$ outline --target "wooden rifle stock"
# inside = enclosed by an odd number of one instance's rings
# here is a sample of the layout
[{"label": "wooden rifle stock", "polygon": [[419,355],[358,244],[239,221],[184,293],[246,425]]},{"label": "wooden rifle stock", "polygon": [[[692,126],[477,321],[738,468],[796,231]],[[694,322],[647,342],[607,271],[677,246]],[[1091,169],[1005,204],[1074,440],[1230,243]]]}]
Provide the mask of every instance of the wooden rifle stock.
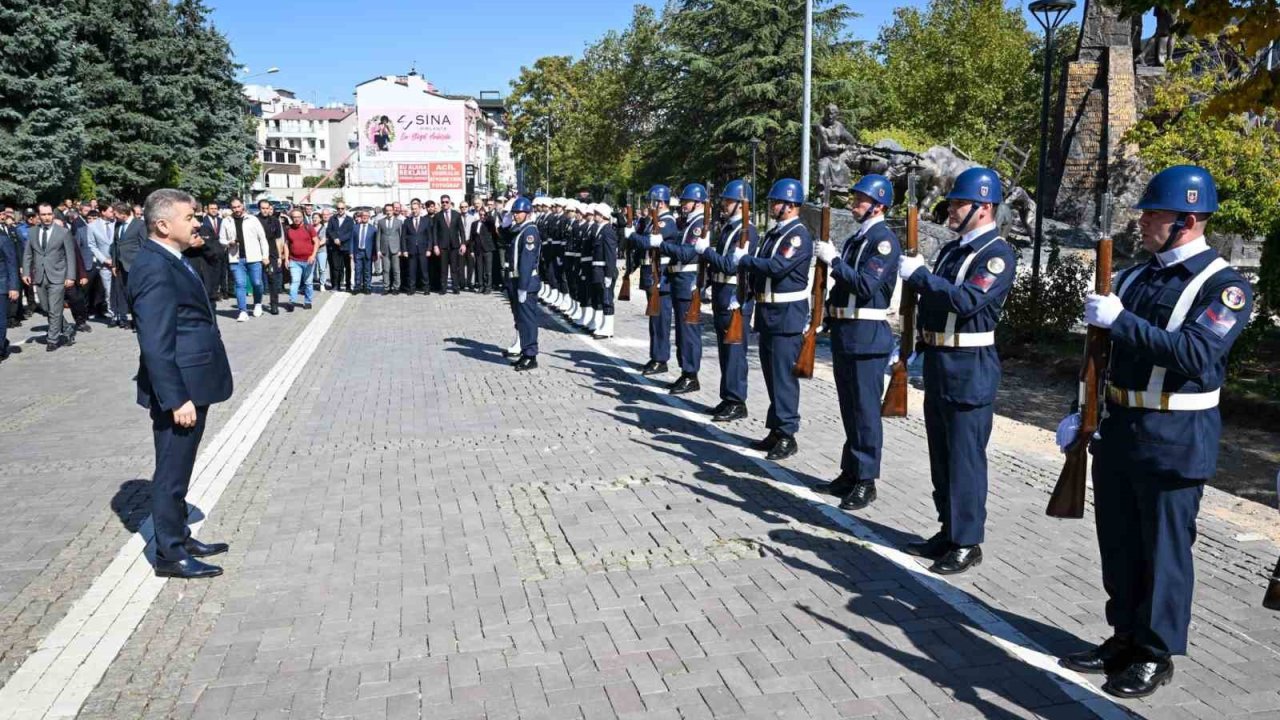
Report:
[{"label": "wooden rifle stock", "polygon": [[[742,309],[746,302],[747,284],[746,272],[740,269],[738,273],[737,296],[737,307],[731,311],[730,320],[725,335],[725,343],[730,344],[739,344],[745,341],[744,323]],[[745,200],[741,204],[741,212],[742,222],[737,245],[739,249],[746,249],[749,245],[750,213],[750,203]]]},{"label": "wooden rifle stock", "polygon": [[1269,583],[1268,589],[1264,597],[1263,606],[1269,609],[1280,611],[1280,561],[1278,561]]},{"label": "wooden rifle stock", "polygon": [[[828,273],[828,265],[819,261],[815,263],[811,303],[811,317],[809,326],[803,336],[801,350],[792,370],[793,376],[805,379],[812,378],[816,356],[817,335],[823,321]],[[830,242],[831,211],[828,191],[824,191],[824,199],[820,227],[820,239],[825,242]]]},{"label": "wooden rifle stock", "polygon": [[[882,402],[881,417],[906,417],[908,402],[908,360],[914,352],[916,311],[916,295],[904,283],[901,291],[899,314],[901,325],[901,337],[899,345],[899,357],[891,369],[889,384]],[[916,175],[909,176],[907,227],[905,254],[911,256],[918,254],[919,242],[919,215],[916,196]]]},{"label": "wooden rifle stock", "polygon": [[[650,249],[649,258],[651,273],[651,284],[648,290],[648,302],[645,316],[654,317],[661,315],[661,299],[660,295],[661,273],[661,251],[657,249]],[[656,207],[650,207],[650,222],[647,230],[649,234],[659,234],[659,226],[658,211]]]},{"label": "wooden rifle stock", "polygon": [[[631,277],[630,243],[624,230],[623,239],[624,274],[617,299],[622,302],[629,302],[631,293]],[[632,206],[628,204],[625,208],[625,216],[627,224],[627,228],[634,231]]]},{"label": "wooden rifle stock", "polygon": [[[1067,519],[1083,518],[1088,471],[1088,446],[1099,426],[1102,403],[1103,377],[1108,366],[1110,342],[1109,330],[1089,325],[1087,329],[1085,351],[1079,378],[1080,387],[1078,401],[1081,418],[1080,427],[1072,443],[1066,450],[1066,460],[1045,511],[1048,516]],[[1112,273],[1112,240],[1110,236],[1110,196],[1103,200],[1101,227],[1103,235],[1097,244],[1095,292],[1101,295],[1110,294]]]},{"label": "wooden rifle stock", "polygon": [[[685,324],[695,324],[700,323],[701,317],[702,295],[706,286],[707,266],[705,259],[699,258],[698,263],[698,271],[693,295],[684,319]],[[703,204],[703,217],[704,223],[700,237],[705,240],[709,238],[711,225],[711,201],[709,200]]]}]

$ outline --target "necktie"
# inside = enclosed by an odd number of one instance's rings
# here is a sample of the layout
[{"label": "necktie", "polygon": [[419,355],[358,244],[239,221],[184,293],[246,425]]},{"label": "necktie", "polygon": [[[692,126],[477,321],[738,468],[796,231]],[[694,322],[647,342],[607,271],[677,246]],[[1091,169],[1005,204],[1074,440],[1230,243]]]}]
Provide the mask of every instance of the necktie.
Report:
[{"label": "necktie", "polygon": [[365,230],[366,226],[362,224],[361,228],[360,235],[359,249],[363,250],[365,247]]},{"label": "necktie", "polygon": [[186,257],[181,257],[182,264],[189,272],[193,277],[196,277],[196,273],[192,265],[191,265]]},{"label": "necktie", "polygon": [[49,231],[47,227],[42,227],[41,232],[41,249],[43,250],[47,248],[48,234]]}]

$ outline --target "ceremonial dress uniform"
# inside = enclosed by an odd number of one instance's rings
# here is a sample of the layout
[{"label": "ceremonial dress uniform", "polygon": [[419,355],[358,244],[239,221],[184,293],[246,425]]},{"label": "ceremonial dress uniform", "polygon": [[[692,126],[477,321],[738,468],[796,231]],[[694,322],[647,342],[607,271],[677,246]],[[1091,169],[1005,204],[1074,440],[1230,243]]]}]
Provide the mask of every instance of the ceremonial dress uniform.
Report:
[{"label": "ceremonial dress uniform", "polygon": [[702,205],[709,198],[706,188],[698,183],[691,183],[684,188],[679,199],[683,203],[696,203],[692,211],[686,216],[684,226],[674,241],[663,242],[660,247],[661,252],[671,259],[667,267],[672,291],[677,357],[682,375],[668,388],[672,394],[683,394],[699,390],[698,373],[700,369],[702,350],[700,319],[690,322],[685,319],[694,296],[699,291],[696,286],[699,266],[699,255],[695,246],[708,219],[703,216]]},{"label": "ceremonial dress uniform", "polygon": [[664,267],[670,263],[670,258],[662,254],[659,259],[660,271],[657,277],[653,277],[653,269],[647,251],[652,248],[652,235],[661,235],[659,246],[663,242],[671,242],[679,235],[675,220],[666,207],[670,197],[669,187],[656,184],[649,192],[649,203],[662,203],[658,218],[658,228],[649,228],[650,218],[646,215],[638,221],[637,234],[643,238],[650,237],[650,243],[638,242],[634,244],[636,256],[635,261],[640,265],[639,289],[647,293],[654,283],[658,284],[660,300],[660,314],[648,317],[649,339],[649,361],[642,370],[644,375],[664,374],[667,370],[667,364],[670,360],[672,315],[673,311],[669,275]]},{"label": "ceremonial dress uniform", "polygon": [[595,206],[595,212],[599,220],[593,245],[591,274],[592,272],[593,307],[596,311],[596,321],[591,328],[594,336],[598,338],[612,337],[615,310],[614,306],[613,287],[616,281],[617,271],[618,242],[614,226],[609,221],[613,212],[607,204],[601,203]]},{"label": "ceremonial dress uniform", "polygon": [[[755,306],[749,292],[745,293],[744,303],[739,300],[739,273],[732,269],[731,254],[739,242],[742,225],[741,216],[736,207],[726,215],[727,220],[722,226],[713,252],[703,252],[703,258],[708,262],[708,277],[712,291],[713,322],[717,339],[717,348],[721,379],[719,390],[721,402],[713,411],[713,421],[726,422],[747,417],[746,401],[748,391],[747,368],[747,355],[749,332],[744,326],[743,342],[730,344],[724,340],[735,308],[740,309],[744,324],[748,324]],[[753,200],[752,189],[740,179],[727,183],[721,195],[722,200],[740,202]],[[755,226],[748,226],[747,254],[755,254],[759,246],[759,238]]]},{"label": "ceremonial dress uniform", "polygon": [[[993,405],[1001,372],[994,331],[1015,277],[1016,257],[1012,248],[1000,235],[994,221],[969,230],[967,217],[958,230],[964,235],[942,246],[932,272],[921,266],[904,279],[907,290],[920,293],[917,320],[924,359],[925,415],[934,503],[942,530],[925,544],[909,547],[908,551],[935,560],[932,570],[941,574],[959,573],[981,562],[980,544],[984,541],[988,481],[986,452],[994,417]],[[992,170],[974,167],[959,176],[947,199],[972,203],[970,218],[981,204],[990,203],[993,209],[1003,199],[1000,181]]]},{"label": "ceremonial dress uniform", "polygon": [[[901,247],[895,234],[884,221],[883,214],[870,216],[870,209],[856,231],[828,264],[832,284],[826,300],[825,312],[830,328],[834,377],[845,436],[841,454],[839,478],[825,486],[825,491],[843,497],[842,509],[862,509],[876,499],[875,481],[879,478],[883,437],[880,407],[883,394],[885,373],[894,344],[893,333],[887,321],[888,310],[896,284]],[[883,175],[867,175],[851,189],[870,199],[877,206],[887,209],[893,202],[892,184]],[[828,243],[825,252],[836,252]]]},{"label": "ceremonial dress uniform", "polygon": [[1100,647],[1065,658],[1064,664],[1083,672],[1109,671],[1104,690],[1123,698],[1149,695],[1173,676],[1172,655],[1186,654],[1194,581],[1192,546],[1196,538],[1196,520],[1205,482],[1215,473],[1221,429],[1218,400],[1225,377],[1228,353],[1251,317],[1254,295],[1248,282],[1197,234],[1193,239],[1180,237],[1189,214],[1196,214],[1200,227],[1217,206],[1216,186],[1207,170],[1192,166],[1174,166],[1154,176],[1136,210],[1179,214],[1166,242],[1150,261],[1118,274],[1113,295],[1088,297],[1085,318],[1092,325],[1110,328],[1111,348],[1105,413],[1091,446],[1096,520],[1104,587],[1108,596],[1105,615],[1115,635]]},{"label": "ceremonial dress uniform", "polygon": [[[527,218],[524,222],[513,229],[509,255],[511,265],[508,269],[508,291],[519,339],[520,357],[513,367],[518,371],[529,370],[537,367],[536,357],[538,353],[538,310],[536,304],[537,293],[540,288],[539,265],[541,249],[541,239],[537,226]],[[512,213],[531,212],[531,206],[526,198],[517,198],[512,205]]]}]

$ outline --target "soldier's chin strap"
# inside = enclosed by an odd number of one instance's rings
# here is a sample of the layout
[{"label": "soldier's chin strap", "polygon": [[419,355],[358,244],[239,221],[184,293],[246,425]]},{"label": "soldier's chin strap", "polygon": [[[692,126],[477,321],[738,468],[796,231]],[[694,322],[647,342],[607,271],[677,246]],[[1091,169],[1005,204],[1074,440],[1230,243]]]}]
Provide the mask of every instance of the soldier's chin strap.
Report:
[{"label": "soldier's chin strap", "polygon": [[970,221],[979,208],[980,203],[971,202],[969,210],[964,219],[956,229],[955,232],[961,235],[963,235]]},{"label": "soldier's chin strap", "polygon": [[1158,252],[1163,253],[1171,249],[1178,236],[1186,226],[1186,222],[1190,213],[1179,213],[1178,217],[1171,226],[1169,234],[1166,240]]},{"label": "soldier's chin strap", "polygon": [[775,222],[780,223],[782,222],[784,213],[785,213],[791,203],[781,202],[782,208],[775,214],[774,218]]},{"label": "soldier's chin strap", "polygon": [[873,201],[866,212],[864,212],[858,220],[859,224],[863,223],[870,218],[875,209],[880,206],[878,202]]}]

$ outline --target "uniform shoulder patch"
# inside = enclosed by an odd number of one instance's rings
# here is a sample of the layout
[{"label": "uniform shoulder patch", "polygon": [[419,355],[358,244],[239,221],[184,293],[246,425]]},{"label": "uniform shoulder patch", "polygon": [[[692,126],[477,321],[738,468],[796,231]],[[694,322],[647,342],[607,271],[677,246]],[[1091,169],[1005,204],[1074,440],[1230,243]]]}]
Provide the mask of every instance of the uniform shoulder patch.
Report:
[{"label": "uniform shoulder patch", "polygon": [[989,259],[986,265],[988,271],[994,274],[1000,274],[1006,269],[1006,263],[1001,257],[994,257]]},{"label": "uniform shoulder patch", "polygon": [[881,255],[887,255],[891,253],[892,247],[891,243],[887,240],[883,240],[878,243],[877,248],[877,252]]},{"label": "uniform shoulder patch", "polygon": [[799,248],[803,242],[799,236],[792,236],[790,239],[790,243],[791,247],[795,248]]},{"label": "uniform shoulder patch", "polygon": [[1237,286],[1231,286],[1222,291],[1221,300],[1223,305],[1231,310],[1236,311],[1243,309],[1246,303],[1246,296],[1243,290]]}]

